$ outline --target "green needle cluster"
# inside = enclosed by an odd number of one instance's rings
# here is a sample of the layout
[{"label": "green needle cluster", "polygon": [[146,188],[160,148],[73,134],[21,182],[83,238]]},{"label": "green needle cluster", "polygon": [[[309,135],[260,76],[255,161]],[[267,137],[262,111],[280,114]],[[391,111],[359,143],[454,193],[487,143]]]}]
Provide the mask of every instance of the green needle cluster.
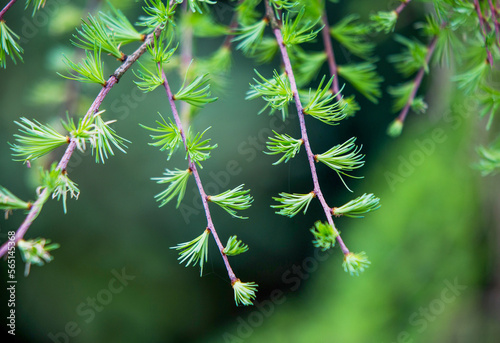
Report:
[{"label": "green needle cluster", "polygon": [[329,30],[332,37],[345,47],[353,54],[359,57],[366,59],[372,55],[375,44],[368,41],[367,36],[371,31],[370,25],[359,23],[359,15],[355,14],[351,14],[339,21]]},{"label": "green needle cluster", "polygon": [[208,241],[210,233],[210,230],[206,229],[202,234],[191,241],[183,243],[181,243],[174,247],[171,247],[171,249],[180,250],[180,255],[178,258],[181,264],[186,262],[186,268],[192,263],[194,267],[198,263],[200,267],[200,277],[203,273],[203,269],[204,265],[208,258]]},{"label": "green needle cluster", "polygon": [[210,152],[218,146],[217,144],[213,145],[209,145],[210,139],[202,140],[204,133],[210,129],[210,127],[204,131],[193,136],[190,129],[188,132],[187,139],[187,144],[186,155],[190,157],[191,161],[196,163],[202,168],[201,162],[207,160],[210,156]]},{"label": "green needle cluster", "polygon": [[344,260],[343,264],[344,270],[350,274],[350,275],[354,275],[359,276],[359,273],[363,272],[371,263],[366,256],[365,251],[357,254],[350,252],[344,256]]},{"label": "green needle cluster", "polygon": [[315,247],[319,248],[323,251],[327,250],[334,247],[336,239],[339,234],[330,224],[321,222],[322,221],[317,221],[314,227],[310,229],[310,230],[314,237],[313,244]]},{"label": "green needle cluster", "polygon": [[262,40],[265,29],[268,23],[268,22],[265,18],[250,25],[244,25],[239,28],[237,32],[237,36],[231,41],[235,42],[239,42],[236,46],[237,50],[242,50],[245,55],[252,55],[260,44]]},{"label": "green needle cluster", "polygon": [[13,156],[18,157],[17,161],[25,161],[34,160],[49,153],[55,149],[65,144],[69,143],[69,137],[62,135],[53,128],[48,125],[42,124],[35,120],[32,121],[26,118],[20,118],[20,122],[16,121],[14,122],[20,127],[19,131],[23,134],[15,134],[14,136],[17,143],[11,145],[13,152]]},{"label": "green needle cluster", "polygon": [[31,264],[35,265],[42,266],[46,263],[52,262],[53,258],[49,252],[58,248],[59,248],[59,244],[55,243],[50,243],[50,240],[41,238],[25,240],[19,240],[17,244],[20,251],[23,260],[26,264],[25,269],[25,276],[29,275]]},{"label": "green needle cluster", "polygon": [[117,9],[108,1],[108,6],[110,7],[112,14],[107,14],[100,11],[100,17],[102,21],[113,34],[116,41],[122,44],[127,44],[132,43],[137,41],[141,41],[145,39],[145,35],[138,32],[128,19],[121,11]]},{"label": "green needle cluster", "polygon": [[30,203],[26,202],[23,201],[16,196],[4,187],[0,185],[0,210],[9,211],[21,209],[27,209],[31,206]]},{"label": "green needle cluster", "polygon": [[363,218],[362,214],[364,214],[376,210],[380,207],[380,199],[376,197],[372,194],[366,194],[366,193],[361,196],[348,202],[340,207],[336,207],[332,209],[332,213],[336,216],[344,216],[354,218]]},{"label": "green needle cluster", "polygon": [[223,251],[224,254],[228,256],[235,256],[245,252],[249,250],[248,245],[244,244],[242,241],[237,239],[237,236],[230,236]]},{"label": "green needle cluster", "polygon": [[207,200],[214,203],[218,205],[234,217],[242,219],[247,219],[247,217],[243,217],[236,215],[236,210],[243,210],[248,209],[253,201],[252,195],[249,195],[250,190],[243,190],[243,184],[235,188],[224,192],[217,195],[208,196]]},{"label": "green needle cluster", "polygon": [[0,20],[0,66],[5,69],[6,67],[6,59],[8,55],[16,65],[18,59],[21,63],[23,60],[22,55],[23,51],[22,47],[18,44],[19,36],[9,28],[3,20]]},{"label": "green needle cluster", "polygon": [[181,170],[178,169],[172,170],[167,169],[164,173],[164,177],[151,178],[159,184],[169,184],[168,188],[155,196],[157,201],[161,201],[160,208],[166,204],[176,196],[177,196],[177,209],[185,194],[186,189],[188,180],[191,173],[191,169]]},{"label": "green needle cluster", "polygon": [[255,294],[257,290],[258,285],[254,282],[242,282],[238,279],[232,283],[232,286],[234,291],[234,295],[235,301],[237,306],[242,305],[247,306],[252,305],[255,298]]},{"label": "green needle cluster", "polygon": [[274,137],[268,137],[270,141],[267,142],[267,148],[269,152],[265,151],[266,154],[272,155],[279,154],[283,154],[283,156],[277,161],[272,164],[275,165],[282,163],[284,160],[285,164],[289,159],[294,157],[299,152],[301,147],[303,143],[303,139],[295,139],[290,136],[286,134],[279,134],[272,130],[275,135]]},{"label": "green needle cluster", "polygon": [[370,16],[370,20],[372,21],[372,25],[374,29],[378,32],[384,31],[387,34],[393,31],[396,25],[398,18],[398,14],[394,11],[380,11]]},{"label": "green needle cluster", "polygon": [[278,205],[272,205],[271,207],[275,208],[280,209],[277,214],[289,217],[293,217],[301,211],[305,214],[311,201],[315,196],[315,192],[311,192],[306,194],[298,194],[294,193],[292,194],[283,192],[278,194],[281,197],[273,197],[273,199],[282,204]]},{"label": "green needle cluster", "polygon": [[160,147],[160,151],[168,150],[168,155],[167,160],[170,160],[173,154],[182,143],[182,138],[181,131],[170,118],[168,124],[163,117],[158,112],[163,122],[157,121],[156,122],[159,126],[156,128],[150,128],[141,124],[140,126],[148,130],[159,133],[158,135],[149,135],[155,142],[148,144],[152,146]]},{"label": "green needle cluster", "polygon": [[261,97],[268,103],[259,113],[259,114],[266,110],[270,105],[271,109],[270,115],[276,110],[282,111],[283,120],[288,116],[288,105],[293,99],[293,93],[291,89],[290,83],[285,74],[281,75],[274,69],[274,77],[271,79],[267,79],[260,74],[255,70],[256,74],[259,76],[260,80],[253,78],[257,85],[251,85],[251,90],[247,92],[247,97],[245,98],[249,100]]},{"label": "green needle cluster", "polygon": [[364,165],[364,160],[363,162],[364,155],[360,153],[361,147],[355,145],[356,138],[352,136],[352,138],[343,143],[333,147],[326,152],[322,154],[315,155],[315,160],[318,162],[322,162],[337,173],[346,187],[346,188],[350,190],[345,183],[342,177],[342,175],[354,178],[359,178],[346,173],[360,168]]},{"label": "green needle cluster", "polygon": [[304,17],[305,11],[305,7],[303,7],[293,20],[289,14],[284,16],[283,24],[282,27],[283,43],[288,46],[296,45],[301,44],[312,41],[316,38],[317,34],[321,31],[323,27],[315,29],[320,21],[320,18],[318,18],[314,21]]},{"label": "green needle cluster", "polygon": [[180,90],[174,95],[174,100],[181,100],[186,102],[194,106],[198,107],[202,107],[217,100],[217,97],[210,97],[211,95],[208,74],[201,75],[195,78],[189,85],[185,86],[187,79],[187,72],[186,76]]},{"label": "green needle cluster", "polygon": [[94,50],[95,45],[99,47],[105,52],[110,54],[119,60],[124,60],[124,55],[120,49],[120,43],[110,31],[106,29],[105,25],[96,17],[95,17],[90,14],[88,16],[88,22],[82,20],[82,26],[81,30],[77,29],[77,35],[72,35],[76,40],[71,42],[77,47],[87,50]]},{"label": "green needle cluster", "polygon": [[315,93],[311,97],[311,90],[309,96],[310,100],[308,104],[304,107],[303,112],[329,125],[335,125],[346,117],[346,112],[344,111],[346,104],[335,100],[336,96],[332,94],[330,89],[333,81],[333,76],[323,89],[322,87],[326,77],[324,75]]},{"label": "green needle cluster", "polygon": [[[103,73],[104,65],[101,61],[101,50],[95,46],[93,52],[86,50],[86,56],[81,63],[77,64],[73,63],[70,59],[63,55],[64,59],[63,61],[66,65],[69,76],[66,76],[59,73],[57,74],[65,78],[86,83],[96,83],[105,86],[106,84],[106,80]],[[69,71],[72,70],[73,72]]]}]

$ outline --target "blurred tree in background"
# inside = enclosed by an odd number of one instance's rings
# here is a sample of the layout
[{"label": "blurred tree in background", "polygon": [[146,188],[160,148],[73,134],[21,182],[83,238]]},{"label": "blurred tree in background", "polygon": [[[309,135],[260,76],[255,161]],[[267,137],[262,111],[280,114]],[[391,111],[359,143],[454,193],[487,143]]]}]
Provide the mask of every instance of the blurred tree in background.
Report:
[{"label": "blurred tree in background", "polygon": [[[190,215],[183,215],[171,205],[159,208],[154,196],[160,187],[149,179],[165,170],[165,154],[149,146],[150,134],[137,125],[155,126],[155,112],[170,113],[167,97],[158,93],[143,93],[134,85],[135,75],[127,72],[102,103],[110,119],[119,119],[114,129],[130,141],[126,155],[120,154],[102,164],[93,163],[91,154],[75,153],[68,167],[82,192],[77,203],[69,199],[67,215],[57,201],[49,201],[29,232],[30,237],[48,236],[62,246],[53,252],[55,260],[42,268],[33,267],[26,279],[20,257],[17,264],[16,337],[25,342],[86,342],[498,342],[500,335],[500,281],[498,176],[483,177],[472,167],[478,159],[476,148],[492,141],[479,114],[478,104],[456,91],[447,68],[431,67],[431,77],[424,79],[420,91],[430,108],[425,114],[408,116],[403,134],[394,140],[386,135],[387,126],[393,121],[392,100],[386,88],[406,81],[397,75],[386,57],[401,52],[394,36],[372,33],[369,38],[376,43],[377,72],[384,77],[381,97],[376,105],[361,96],[356,98],[362,110],[336,127],[313,123],[309,127],[318,150],[356,136],[366,154],[365,179],[352,181],[349,185],[356,195],[368,189],[382,199],[382,208],[360,221],[338,218],[343,236],[354,250],[365,250],[373,263],[360,277],[351,277],[341,269],[342,257],[337,250],[323,252],[313,247],[309,229],[323,212],[319,204],[312,203],[308,213],[290,219],[274,215],[272,196],[310,186],[310,176],[305,159],[291,159],[287,164],[271,165],[277,158],[261,153],[273,130],[299,137],[298,121],[293,115],[282,124],[281,113],[257,116],[263,103],[244,100],[254,73],[255,62],[234,51],[233,65],[225,83],[212,91],[220,99],[191,120],[196,131],[211,126],[210,137],[219,147],[201,170],[205,185],[219,192],[244,182],[255,199],[243,222],[215,207],[213,217],[224,236],[235,234],[251,247],[244,256],[231,259],[234,269],[260,284],[255,306],[237,308],[228,293],[227,275],[218,255],[211,253],[201,280],[195,271],[178,265],[176,251],[168,248],[193,238],[193,229],[207,226],[195,184],[189,183],[183,202],[196,210]],[[69,41],[86,14],[108,9],[101,1],[49,1],[35,16],[18,5],[9,10],[9,26],[21,36],[24,63],[0,70],[0,184],[25,200],[32,198],[38,183],[38,169],[13,162],[10,147],[19,117],[33,118],[57,127],[66,114],[86,113],[96,94],[95,86],[62,79],[56,72],[65,73],[61,54],[79,60]],[[401,3],[361,0],[326,4],[331,25],[356,12],[363,22],[379,10],[390,11]],[[414,23],[424,21],[428,4],[414,2],[401,13],[396,31],[408,37],[419,35]],[[339,180],[328,168],[317,168],[326,192],[339,204],[352,199]],[[224,38],[197,37],[193,55],[206,58],[224,42]],[[0,219],[1,242],[7,240],[7,231],[15,230],[25,217],[21,211]],[[234,3],[218,2],[212,11],[217,22],[230,25]],[[111,1],[131,19],[140,16],[142,1]],[[354,58],[350,52],[336,45],[338,63],[349,63]],[[257,66],[261,75],[271,75],[280,62],[276,58],[272,64]],[[55,157],[37,159],[37,164],[47,168]],[[8,292],[2,292],[1,309],[7,309]],[[2,262],[1,279],[6,286],[7,266]],[[344,94],[357,94],[354,86],[346,84]],[[182,77],[171,77],[176,90],[182,83]],[[172,157],[172,166],[185,161],[181,155]],[[311,45],[311,50],[322,50],[320,42]],[[217,249],[213,241],[209,241],[211,252]],[[319,74],[329,73],[325,64]]]}]

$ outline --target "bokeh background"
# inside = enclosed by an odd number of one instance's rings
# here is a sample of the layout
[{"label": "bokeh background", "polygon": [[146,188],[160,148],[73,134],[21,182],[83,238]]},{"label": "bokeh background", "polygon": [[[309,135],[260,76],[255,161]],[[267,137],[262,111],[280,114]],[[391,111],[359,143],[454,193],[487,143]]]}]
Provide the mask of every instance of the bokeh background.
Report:
[{"label": "bokeh background", "polygon": [[[297,136],[298,123],[293,114],[287,122],[265,115],[256,115],[264,103],[244,100],[256,67],[265,76],[280,65],[277,58],[273,65],[257,66],[236,51],[226,87],[213,90],[220,100],[206,107],[191,123],[198,131],[212,126],[207,134],[218,146],[200,173],[204,182],[219,191],[245,183],[256,200],[244,220],[234,219],[218,208],[213,208],[214,222],[223,241],[235,234],[251,247],[247,253],[230,259],[235,272],[244,281],[256,281],[259,285],[257,307],[236,307],[223,263],[214,243],[210,242],[209,261],[200,279],[198,269],[177,264],[177,252],[168,248],[198,236],[207,223],[198,206],[195,184],[191,180],[183,204],[195,211],[185,216],[172,204],[159,208],[153,196],[163,189],[149,178],[161,176],[165,168],[185,167],[182,155],[166,162],[166,155],[149,145],[149,134],[137,124],[153,126],[159,111],[166,117],[171,114],[163,91],[143,94],[136,89],[131,71],[113,88],[103,105],[107,119],[117,119],[116,132],[132,141],[126,154],[118,153],[103,164],[96,164],[90,154],[75,154],[69,167],[70,175],[82,191],[78,201],[68,200],[68,214],[64,215],[61,202],[49,201],[25,237],[45,237],[61,244],[52,262],[42,267],[33,266],[29,277],[23,277],[24,266],[18,253],[17,264],[17,339],[27,342],[432,342],[498,342],[500,338],[499,238],[500,212],[498,176],[484,178],[472,167],[477,158],[475,149],[488,135],[476,113],[473,99],[464,99],[453,91],[449,71],[435,68],[422,87],[430,107],[426,115],[410,114],[401,138],[389,139],[384,131],[394,116],[385,88],[401,82],[385,57],[400,50],[392,36],[373,35],[378,45],[379,71],[384,77],[384,96],[375,106],[357,95],[363,110],[336,128],[308,121],[313,150],[322,151],[355,135],[366,154],[366,165],[362,170],[365,179],[348,181],[354,193],[350,194],[331,170],[318,166],[328,203],[340,205],[358,195],[372,192],[381,198],[382,208],[363,219],[338,218],[337,223],[350,250],[367,252],[373,265],[359,277],[351,277],[342,270],[342,255],[337,248],[326,254],[314,249],[309,228],[323,216],[320,206],[314,201],[307,214],[290,219],[273,214],[271,197],[280,192],[308,192],[312,185],[303,152],[286,164],[272,166],[275,157],[262,154],[262,146],[271,128]],[[83,115],[100,88],[60,79],[62,52],[72,57],[75,52],[69,41],[84,12],[99,9],[99,2],[49,0],[46,8],[33,18],[17,4],[6,17],[13,29],[24,38],[25,62],[0,71],[0,183],[23,199],[34,199],[39,165],[47,166],[63,154],[59,150],[28,168],[20,162],[13,162],[9,145],[17,128],[13,121],[23,116],[58,126],[67,111],[76,116]],[[327,5],[331,23],[354,11],[366,19],[373,11],[393,9],[395,2],[360,0]],[[418,36],[413,23],[423,18],[425,7],[415,2],[401,16],[397,32]],[[196,39],[194,56],[205,57],[219,46],[222,39]],[[112,279],[123,272],[133,277],[110,299],[102,298]],[[7,220],[0,218],[1,241],[23,221],[23,213],[15,213]],[[130,1],[112,1],[131,18],[139,17],[142,3]],[[227,23],[232,18],[226,3],[219,3],[215,12],[217,20]],[[7,312],[7,292],[1,291],[2,330]],[[0,263],[1,283],[6,286],[6,263]],[[93,310],[88,301],[95,297],[106,300]],[[116,68],[117,62],[110,58],[105,60],[108,73]],[[348,53],[339,49],[339,61],[350,61]],[[171,71],[174,89],[180,84],[176,71]],[[225,176],[237,164],[235,175]],[[354,91],[346,85],[346,95]]]}]

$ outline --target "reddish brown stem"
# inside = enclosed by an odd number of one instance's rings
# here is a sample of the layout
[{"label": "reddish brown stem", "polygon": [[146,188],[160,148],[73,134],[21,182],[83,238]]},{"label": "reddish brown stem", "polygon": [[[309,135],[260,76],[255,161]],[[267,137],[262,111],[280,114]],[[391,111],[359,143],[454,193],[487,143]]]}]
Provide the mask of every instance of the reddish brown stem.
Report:
[{"label": "reddish brown stem", "polygon": [[[159,26],[154,32],[149,35],[145,41],[133,54],[129,55],[125,61],[113,74],[108,80],[106,84],[101,90],[86,114],[86,117],[90,116],[97,112],[104,99],[114,85],[118,82],[121,77],[139,58],[145,52],[147,48],[153,41],[153,37],[159,35],[162,29]],[[45,187],[39,195],[37,199],[29,211],[27,216],[17,231],[15,237],[16,244],[25,234],[40,212],[44,204],[50,195],[48,189]],[[65,170],[70,159],[76,147],[76,141],[71,139],[67,148],[57,167],[58,170]],[[8,241],[0,247],[0,257],[4,256],[8,249]]]},{"label": "reddish brown stem", "polygon": [[478,17],[482,34],[485,41],[485,49],[487,53],[487,61],[492,67],[493,65],[493,59],[492,55],[490,51],[486,45],[487,39],[487,35],[490,29],[486,21],[485,20],[480,7],[479,2],[478,0],[474,0],[474,6],[476,10]]},{"label": "reddish brown stem", "polygon": [[324,26],[322,30],[322,37],[327,57],[328,64],[331,76],[334,78],[332,84],[332,93],[336,95],[337,100],[340,101],[342,97],[341,97],[338,79],[338,73],[337,66],[334,53],[330,35],[330,29],[326,12],[324,9],[322,16],[322,21]]},{"label": "reddish brown stem", "polygon": [[500,46],[500,25],[498,21],[498,11],[495,7],[492,0],[488,0],[492,18],[493,18],[495,30],[496,38],[497,38],[497,42]]},{"label": "reddish brown stem", "polygon": [[394,11],[399,17],[399,15],[410,2],[412,0],[404,0]]},{"label": "reddish brown stem", "polygon": [[0,12],[0,22],[3,18],[3,17],[5,14],[10,8],[17,0],[11,0]]},{"label": "reddish brown stem", "polygon": [[[188,165],[194,176],[203,205],[207,221],[207,227],[213,235],[227,270],[231,283],[235,282],[237,279],[231,267],[227,256],[223,251],[224,247],[219,238],[213,223],[208,203],[207,195],[203,187],[195,162],[192,161],[188,154]],[[166,76],[162,68],[162,76],[164,81],[164,85],[174,118],[176,124],[180,131],[185,150],[187,151],[188,147],[185,131],[182,127],[182,123],[176,106],[174,97],[169,85],[169,84]]]},{"label": "reddish brown stem", "polygon": [[273,32],[277,41],[285,68],[285,71],[290,82],[291,89],[293,93],[300,125],[302,138],[308,159],[314,187],[314,192],[321,204],[328,222],[332,227],[334,231],[337,235],[336,239],[344,255],[348,254],[349,250],[346,246],[336,228],[332,217],[331,208],[327,203],[322,193],[315,165],[315,161],[308,137],[303,110],[303,106],[302,106],[290,59],[286,47],[284,43],[282,34],[273,12],[268,2],[265,0],[266,8],[266,14],[270,20],[273,28]]},{"label": "reddish brown stem", "polygon": [[[407,102],[404,107],[396,119],[402,123],[404,123],[410,108],[416,96],[418,90],[423,79],[425,72],[425,67],[419,68],[419,70],[413,82],[413,87]],[[437,35],[431,41],[428,47],[428,50],[425,59],[425,65],[428,66],[431,58],[436,46],[437,40]],[[444,26],[445,24],[441,25]]]}]

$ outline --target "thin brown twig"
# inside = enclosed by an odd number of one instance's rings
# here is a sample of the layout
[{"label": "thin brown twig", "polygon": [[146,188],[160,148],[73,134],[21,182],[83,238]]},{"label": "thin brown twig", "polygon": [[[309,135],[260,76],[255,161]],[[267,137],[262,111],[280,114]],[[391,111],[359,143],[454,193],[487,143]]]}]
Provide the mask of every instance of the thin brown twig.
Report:
[{"label": "thin brown twig", "polygon": [[500,46],[500,25],[498,21],[498,18],[499,14],[497,9],[494,5],[492,0],[488,0],[492,18],[493,18],[495,30],[495,33],[497,38],[497,42]]},{"label": "thin brown twig", "polygon": [[336,239],[344,255],[349,254],[349,250],[343,241],[334,223],[332,213],[332,208],[327,204],[322,192],[317,174],[315,163],[315,158],[310,145],[302,106],[291,63],[285,44],[284,45],[281,29],[274,15],[274,13],[267,0],[265,1],[266,9],[266,14],[271,23],[272,28],[279,47],[287,76],[293,93],[300,125],[302,138],[308,159],[314,187],[314,193],[319,200],[321,204],[328,222],[331,226],[336,234]]},{"label": "thin brown twig", "polygon": [[0,22],[3,18],[3,17],[5,14],[10,8],[17,0],[11,0],[0,12]]},{"label": "thin brown twig", "polygon": [[412,0],[405,0],[393,11],[399,16],[400,14],[410,2]]},{"label": "thin brown twig", "polygon": [[[208,203],[208,197],[203,187],[195,162],[192,161],[188,154],[188,165],[195,179],[203,205],[207,221],[207,227],[212,234],[219,249],[228,273],[231,283],[235,282],[237,279],[229,263],[227,256],[224,252],[224,247],[219,238],[211,217],[211,215]],[[185,131],[182,127],[182,123],[176,106],[174,97],[172,93],[166,76],[162,68],[162,76],[164,81],[164,85],[175,122],[180,131],[181,137],[186,151],[188,150],[188,146]]]},{"label": "thin brown twig", "polygon": [[493,58],[491,53],[486,44],[487,42],[487,35],[490,29],[482,13],[478,0],[474,0],[474,6],[476,10],[478,17],[481,30],[485,43],[485,49],[487,53],[487,61],[492,67],[493,65]]},{"label": "thin brown twig", "polygon": [[322,15],[322,21],[324,26],[321,32],[325,50],[327,57],[328,64],[331,76],[334,78],[332,84],[332,92],[336,97],[338,101],[341,101],[342,97],[340,93],[338,78],[338,70],[336,62],[333,48],[330,35],[330,28],[326,12],[326,9],[324,9]]},{"label": "thin brown twig", "polygon": [[[411,107],[424,76],[426,68],[424,65],[422,68],[420,68],[413,82],[413,87],[407,102],[404,107],[401,111],[396,120],[403,124]],[[425,65],[428,66],[431,58],[436,46],[438,37],[434,36],[430,43],[428,47],[427,53],[425,57]]]},{"label": "thin brown twig", "polygon": [[[157,27],[153,33],[149,34],[144,42],[135,52],[128,56],[126,60],[117,68],[107,81],[106,85],[102,88],[89,109],[85,117],[89,117],[98,111],[101,104],[111,89],[119,80],[123,75],[142,55],[153,41],[154,37],[159,35],[162,29],[163,28]],[[42,209],[43,205],[50,195],[48,189],[44,188],[38,196],[23,222],[16,232],[14,242],[16,243],[21,240]],[[64,171],[76,147],[76,140],[70,138],[69,143],[63,156],[57,166],[57,170]],[[5,242],[0,248],[0,257],[5,255],[9,248],[9,242]]]}]

